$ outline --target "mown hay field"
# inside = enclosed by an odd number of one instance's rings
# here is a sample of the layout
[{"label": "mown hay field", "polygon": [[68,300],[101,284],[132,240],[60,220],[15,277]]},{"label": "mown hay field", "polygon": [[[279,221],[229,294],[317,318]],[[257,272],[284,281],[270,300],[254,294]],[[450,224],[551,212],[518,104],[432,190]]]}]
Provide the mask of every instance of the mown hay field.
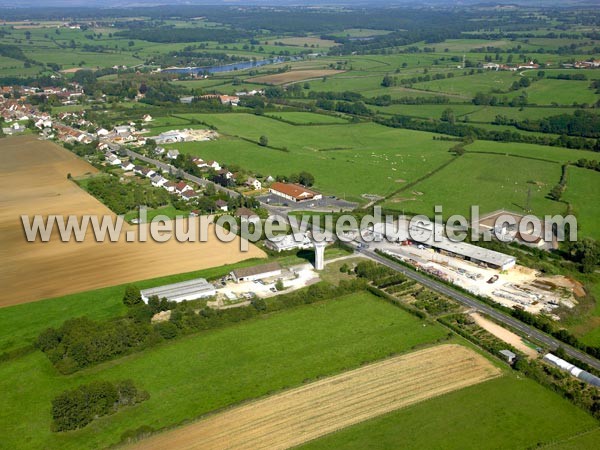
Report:
[{"label": "mown hay field", "polygon": [[0,141],[0,200],[3,206],[0,216],[1,247],[5,253],[0,264],[0,284],[4,288],[0,297],[0,307],[130,282],[207,268],[265,255],[257,248],[252,246],[248,252],[241,252],[238,240],[223,244],[210,232],[208,242],[180,243],[173,239],[163,243],[153,242],[125,242],[125,232],[135,228],[126,224],[118,242],[96,242],[90,228],[83,242],[61,242],[55,232],[49,242],[26,242],[20,215],[77,215],[88,214],[100,216],[114,215],[108,208],[67,179],[68,173],[74,177],[97,171],[92,166],[58,145],[30,137],[16,137]]}]

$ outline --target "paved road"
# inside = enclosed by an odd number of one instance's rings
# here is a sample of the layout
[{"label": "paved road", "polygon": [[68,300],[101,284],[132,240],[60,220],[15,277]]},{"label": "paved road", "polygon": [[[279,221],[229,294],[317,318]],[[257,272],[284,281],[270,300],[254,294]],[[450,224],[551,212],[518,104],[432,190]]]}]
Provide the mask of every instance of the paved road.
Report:
[{"label": "paved road", "polygon": [[389,260],[370,250],[363,249],[357,251],[362,254],[407,276],[432,290],[451,298],[468,307],[481,312],[495,319],[499,322],[507,325],[553,350],[560,346],[564,349],[566,354],[586,363],[595,369],[600,370],[600,361],[520,321],[497,310],[492,307],[459,292],[442,283],[415,272],[401,265]]}]

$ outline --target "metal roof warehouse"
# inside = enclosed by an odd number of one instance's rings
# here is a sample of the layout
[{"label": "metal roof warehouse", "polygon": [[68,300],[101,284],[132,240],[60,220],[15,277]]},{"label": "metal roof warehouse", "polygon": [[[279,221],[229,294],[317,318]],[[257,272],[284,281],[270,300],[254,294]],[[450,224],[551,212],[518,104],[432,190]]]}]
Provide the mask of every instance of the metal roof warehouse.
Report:
[{"label": "metal roof warehouse", "polygon": [[143,301],[147,303],[150,297],[154,296],[158,296],[160,299],[165,298],[170,301],[180,302],[184,300],[191,300],[209,297],[216,295],[216,288],[204,278],[193,279],[193,280],[142,290],[141,293]]}]

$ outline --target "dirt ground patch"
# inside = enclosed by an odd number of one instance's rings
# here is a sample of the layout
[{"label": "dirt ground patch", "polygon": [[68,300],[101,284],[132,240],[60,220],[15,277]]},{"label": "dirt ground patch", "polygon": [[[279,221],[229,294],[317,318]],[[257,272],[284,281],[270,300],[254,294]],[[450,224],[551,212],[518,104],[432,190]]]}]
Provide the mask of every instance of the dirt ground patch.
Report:
[{"label": "dirt ground patch", "polygon": [[275,85],[279,85],[328,76],[336,75],[337,74],[345,72],[341,70],[334,70],[324,69],[322,70],[295,70],[283,73],[256,77],[245,80],[250,83],[263,83]]},{"label": "dirt ground patch", "polygon": [[184,448],[189,449],[283,449],[295,446],[343,428],[418,402],[498,376],[502,372],[482,356],[462,346],[446,344],[396,357],[328,378],[211,416],[204,420],[152,437],[137,444],[137,448],[150,449]]},{"label": "dirt ground patch", "polygon": [[0,307],[22,303],[130,282],[203,269],[254,257],[263,257],[264,253],[253,245],[246,253],[239,251],[239,241],[235,240],[230,243],[220,243],[211,232],[207,243],[179,243],[173,239],[164,243],[151,242],[125,242],[123,233],[136,227],[124,225],[121,242],[94,242],[91,229],[83,243],[61,243],[54,234],[50,242],[27,242],[21,224],[20,215],[77,214],[114,215],[108,208],[67,179],[68,172],[74,177],[96,172],[92,166],[58,145],[29,136],[0,139],[0,200],[2,207],[0,214],[0,246],[4,252],[0,264],[0,284],[3,288],[0,297]]},{"label": "dirt ground patch", "polygon": [[503,341],[511,345],[524,353],[530,357],[535,358],[539,355],[534,349],[524,344],[521,338],[516,334],[485,318],[477,313],[472,313],[471,316],[479,326]]}]

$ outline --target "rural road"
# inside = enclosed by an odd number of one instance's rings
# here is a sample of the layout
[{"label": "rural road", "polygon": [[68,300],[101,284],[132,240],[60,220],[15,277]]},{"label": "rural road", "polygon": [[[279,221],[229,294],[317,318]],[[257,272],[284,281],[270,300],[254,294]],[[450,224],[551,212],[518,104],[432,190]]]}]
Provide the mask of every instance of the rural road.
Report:
[{"label": "rural road", "polygon": [[[216,183],[190,174],[186,172],[183,172],[183,178],[189,181],[196,183],[201,186],[213,185],[217,191],[225,192],[229,197],[236,197],[242,195],[235,191],[224,187]],[[171,170],[177,171],[177,168],[158,160],[151,158],[145,156],[124,147],[120,147],[122,151],[126,152],[127,155],[148,163],[152,164],[162,170],[168,171]]]},{"label": "rural road", "polygon": [[482,312],[498,321],[519,331],[526,336],[536,340],[553,350],[560,346],[564,349],[566,354],[581,361],[600,371],[600,361],[514,318],[506,315],[490,306],[478,301],[451,288],[442,283],[415,272],[383,257],[372,251],[361,248],[358,252],[372,259],[397,271],[434,291],[444,295],[472,309]]}]

